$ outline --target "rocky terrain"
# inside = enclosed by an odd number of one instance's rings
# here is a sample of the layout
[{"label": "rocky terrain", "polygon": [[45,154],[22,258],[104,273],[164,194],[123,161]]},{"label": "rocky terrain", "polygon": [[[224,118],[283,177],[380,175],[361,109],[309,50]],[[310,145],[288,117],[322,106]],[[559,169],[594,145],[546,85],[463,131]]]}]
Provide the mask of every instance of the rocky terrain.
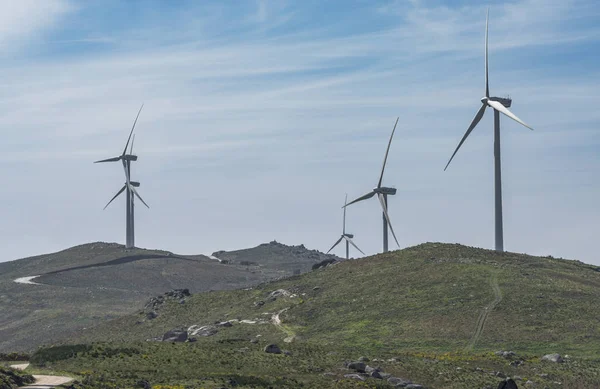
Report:
[{"label": "rocky terrain", "polygon": [[[67,339],[98,324],[133,312],[151,297],[173,289],[187,289],[193,293],[214,290],[225,290],[249,287],[264,282],[308,271],[325,255],[299,246],[287,246],[279,243],[263,245],[256,249],[238,251],[231,263],[221,262],[204,255],[179,255],[162,250],[126,249],[120,244],[97,242],[71,248],[60,252],[8,262],[0,263],[0,352],[23,351],[33,351],[40,345]],[[256,263],[250,266],[244,263]]]}]

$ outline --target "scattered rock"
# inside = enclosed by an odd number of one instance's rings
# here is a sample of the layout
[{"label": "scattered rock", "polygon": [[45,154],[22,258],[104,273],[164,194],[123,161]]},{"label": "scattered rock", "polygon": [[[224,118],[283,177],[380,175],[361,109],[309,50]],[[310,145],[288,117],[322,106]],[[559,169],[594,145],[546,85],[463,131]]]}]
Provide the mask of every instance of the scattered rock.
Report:
[{"label": "scattered rock", "polygon": [[359,380],[364,382],[365,378],[358,374],[354,373],[350,374],[345,374],[344,377],[347,378]]},{"label": "scattered rock", "polygon": [[258,339],[252,339],[251,338],[250,343],[257,344],[259,342]]},{"label": "scattered rock", "polygon": [[419,384],[409,384],[404,387],[407,389],[423,389],[423,386]]},{"label": "scattered rock", "polygon": [[311,289],[314,291],[316,291],[320,289],[320,287],[318,286],[316,286]]},{"label": "scattered rock", "polygon": [[507,378],[507,376],[502,372],[498,371],[498,372],[493,373],[496,377],[503,378]]},{"label": "scattered rock", "polygon": [[225,322],[221,322],[217,323],[217,326],[220,327],[231,327],[234,325],[229,321],[223,321]]},{"label": "scattered rock", "polygon": [[264,305],[265,303],[265,302],[261,300],[261,301],[254,302],[254,304],[256,307],[260,307]]},{"label": "scattered rock", "polygon": [[151,387],[150,383],[146,380],[139,380],[138,382],[137,380],[136,387],[137,387],[145,389],[151,389]]},{"label": "scattered rock", "polygon": [[282,352],[280,348],[275,344],[270,344],[266,346],[265,345],[264,351],[267,353],[281,354]]},{"label": "scattered rock", "polygon": [[347,364],[347,367],[352,370],[354,370],[361,373],[364,373],[366,368],[366,364],[363,362],[357,361],[359,362],[351,362]]},{"label": "scattered rock", "polygon": [[170,299],[177,300],[181,303],[181,301],[185,301],[185,298],[191,296],[189,289],[174,289],[167,292],[162,295],[157,296],[150,299],[146,304],[144,308],[147,311],[154,311],[158,308],[168,300]]},{"label": "scattered rock", "polygon": [[190,336],[203,336],[205,337],[215,335],[218,331],[218,330],[215,326],[211,325],[203,326],[195,325],[193,325],[188,328],[188,332]]},{"label": "scattered rock", "polygon": [[563,363],[564,361],[560,354],[554,353],[556,354],[549,354],[545,355],[540,359],[543,361],[547,361],[557,363]]},{"label": "scattered rock", "polygon": [[371,372],[370,375],[373,378],[380,379],[384,379],[384,378],[379,371],[375,370]]},{"label": "scattered rock", "polygon": [[516,385],[515,381],[509,378],[509,379],[506,380],[499,383],[498,389],[518,389],[517,385]]},{"label": "scattered rock", "polygon": [[397,377],[389,377],[387,381],[388,381],[388,383],[397,387],[405,387],[410,384],[412,384],[412,381]]},{"label": "scattered rock", "polygon": [[270,293],[269,292],[268,298],[272,299],[283,296],[285,297],[289,297],[293,294],[292,293],[284,289],[277,289],[279,290],[275,290]]},{"label": "scattered rock", "polygon": [[152,320],[158,317],[158,313],[155,311],[153,310],[146,313],[146,317],[148,320]]},{"label": "scattered rock", "polygon": [[293,355],[292,354],[292,352],[288,350],[283,350],[283,354],[289,356]]},{"label": "scattered rock", "polygon": [[530,380],[526,381],[525,385],[529,387],[533,387],[535,386],[535,382]]},{"label": "scattered rock", "polygon": [[326,266],[339,262],[334,258],[329,258],[331,259],[326,259],[312,265],[312,270],[316,270],[321,268],[328,267]]},{"label": "scattered rock", "polygon": [[357,360],[363,362],[368,362],[370,361],[369,358],[365,357],[366,356],[362,356]]},{"label": "scattered rock", "polygon": [[516,355],[517,354],[512,351],[497,351],[495,354],[499,356],[503,357],[507,359],[510,359],[516,356]]},{"label": "scattered rock", "polygon": [[175,329],[165,333],[163,336],[162,341],[167,342],[185,342],[188,338],[188,332],[184,330],[180,329]]},{"label": "scattered rock", "polygon": [[524,364],[524,361],[520,360],[514,360],[509,363],[510,366],[516,367],[520,366]]}]

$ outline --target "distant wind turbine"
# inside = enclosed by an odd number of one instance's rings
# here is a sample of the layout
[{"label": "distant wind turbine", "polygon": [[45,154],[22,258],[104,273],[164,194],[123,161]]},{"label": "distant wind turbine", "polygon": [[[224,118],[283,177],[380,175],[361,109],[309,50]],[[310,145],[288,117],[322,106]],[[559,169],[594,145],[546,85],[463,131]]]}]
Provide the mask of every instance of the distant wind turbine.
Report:
[{"label": "distant wind turbine", "polygon": [[[104,209],[123,192],[126,191],[126,248],[135,248],[134,220],[134,196],[138,197],[146,207],[149,207],[139,194],[135,188],[140,186],[140,182],[131,181],[131,161],[137,161],[137,156],[133,154],[133,146],[135,138],[133,132],[143,106],[143,104],[138,112],[122,154],[119,156],[94,162],[95,163],[114,162],[121,161],[123,166],[126,180],[124,185],[110,201],[106,205]],[[131,145],[128,154],[127,150],[130,144],[131,140]]]},{"label": "distant wind turbine", "polygon": [[482,118],[488,105],[494,110],[494,150],[495,172],[495,249],[500,252],[504,251],[503,242],[502,198],[501,179],[501,163],[500,140],[500,112],[522,125],[532,130],[534,129],[526,124],[510,111],[508,109],[513,101],[509,98],[490,97],[489,87],[488,66],[488,38],[489,8],[488,10],[486,20],[485,47],[485,97],[481,98],[482,105],[467,130],[447,164],[444,170],[446,170],[459,149],[470,134]]},{"label": "distant wind turbine", "polygon": [[382,181],[389,151],[394,134],[399,118],[398,117],[393,128],[386,151],[377,187],[370,192],[360,197],[345,205],[344,208],[359,201],[365,200],[377,195],[382,208],[383,216],[383,251],[388,252],[388,225],[391,232],[397,245],[400,247],[396,237],[389,217],[388,210],[387,195],[395,195],[397,191],[396,188],[382,187]]},{"label": "distant wind turbine", "polygon": [[[327,253],[331,252],[342,240],[345,240],[346,250],[346,259],[349,259],[349,243],[354,247],[360,252],[364,255],[367,255],[351,240],[354,236],[353,234],[347,233],[345,228],[346,226],[346,209],[344,205],[343,210],[343,231],[341,236],[336,242],[329,250]],[[345,200],[345,206],[347,203],[347,194]]]}]

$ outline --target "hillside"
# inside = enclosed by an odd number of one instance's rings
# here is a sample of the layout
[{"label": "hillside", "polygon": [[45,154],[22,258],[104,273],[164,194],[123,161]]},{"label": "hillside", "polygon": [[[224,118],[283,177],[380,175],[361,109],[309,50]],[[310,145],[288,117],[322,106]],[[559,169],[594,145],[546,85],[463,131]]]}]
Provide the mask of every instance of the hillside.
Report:
[{"label": "hillside", "polygon": [[[366,355],[385,370],[431,387],[467,388],[498,384],[499,378],[508,375],[549,387],[589,388],[600,387],[600,319],[597,308],[600,297],[600,273],[599,268],[574,261],[491,251],[455,245],[432,243],[357,260],[341,262],[303,275],[261,284],[252,289],[203,293],[186,298],[184,303],[173,299],[155,308],[158,317],[148,320],[146,309],[86,331],[74,341],[81,343],[108,342],[116,346],[91,346],[76,358],[56,361],[51,364],[65,370],[80,371],[93,367],[107,374],[114,370],[127,377],[147,378],[158,383],[199,383],[197,375],[203,376],[206,387],[219,387],[234,374],[245,382],[262,382],[256,387],[297,387],[301,384],[322,387],[357,384],[359,379],[345,378],[344,362]],[[160,339],[165,332],[177,328],[189,330],[188,336],[196,338],[194,343],[174,344],[146,340]],[[272,341],[292,352],[290,357],[275,359],[261,350]],[[540,357],[550,353],[569,354],[563,365],[540,361]],[[134,350],[117,357],[96,357],[112,347]],[[515,351],[506,358],[494,354],[498,349]],[[384,381],[369,379],[374,386],[387,387]],[[232,326],[214,324],[228,320]]]},{"label": "hillside", "polygon": [[[242,288],[293,274],[293,269],[288,266],[289,260],[298,261],[297,257],[273,254],[265,265],[248,266],[234,263],[226,264],[202,255],[184,256],[158,250],[133,249],[129,250],[118,244],[96,242],[75,247],[56,253],[0,263],[0,352],[33,350],[42,344],[52,343],[71,336],[81,330],[132,312],[151,297],[173,289],[186,288],[193,292]],[[317,261],[309,258],[311,251],[304,249],[304,271]],[[34,284],[15,283],[16,278],[39,276],[31,280]]]}]

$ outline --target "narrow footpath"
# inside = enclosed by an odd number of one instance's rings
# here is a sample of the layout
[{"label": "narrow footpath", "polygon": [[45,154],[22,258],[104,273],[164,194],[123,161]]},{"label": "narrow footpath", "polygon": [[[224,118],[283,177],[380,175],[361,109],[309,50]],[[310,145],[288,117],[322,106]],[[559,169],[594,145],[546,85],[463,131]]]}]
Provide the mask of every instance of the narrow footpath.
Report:
[{"label": "narrow footpath", "polygon": [[489,304],[483,308],[479,316],[477,321],[476,328],[468,344],[465,349],[468,351],[472,350],[478,341],[484,329],[486,321],[490,312],[502,301],[502,294],[498,284],[497,274],[494,270],[489,279],[489,283],[493,291],[494,295],[494,300]]}]

